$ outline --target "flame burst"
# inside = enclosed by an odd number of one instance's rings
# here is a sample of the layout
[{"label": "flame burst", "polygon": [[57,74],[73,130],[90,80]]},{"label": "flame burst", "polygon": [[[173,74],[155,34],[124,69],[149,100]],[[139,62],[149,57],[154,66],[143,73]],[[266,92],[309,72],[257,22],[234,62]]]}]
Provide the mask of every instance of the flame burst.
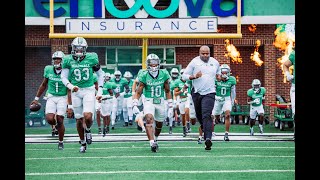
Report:
[{"label": "flame burst", "polygon": [[254,33],[255,32],[257,28],[256,29],[257,25],[255,24],[250,24],[252,25],[248,26],[249,31]]},{"label": "flame burst", "polygon": [[232,43],[231,45],[229,39],[226,39],[225,41],[226,45],[225,45],[227,52],[227,54],[225,54],[225,57],[229,57],[231,58],[233,63],[242,63],[242,57],[241,59],[240,54],[237,50],[236,48]]},{"label": "flame burst", "polygon": [[[281,27],[280,27],[276,29],[274,33],[276,35],[275,42],[273,43],[275,47],[279,48],[279,50],[284,51],[284,55],[280,58],[277,59],[277,63],[278,62],[284,76],[283,78],[283,82],[286,83],[286,74],[285,76],[283,65],[284,67],[284,62],[288,60],[289,58],[289,56],[293,49],[295,41],[295,38],[293,34],[291,33],[289,33],[289,34],[284,31],[280,33]],[[292,65],[289,69],[292,75],[293,67]]]},{"label": "flame burst", "polygon": [[261,41],[259,40],[257,40],[256,43],[255,49],[253,54],[252,52],[250,58],[253,62],[254,61],[256,66],[260,66],[264,63],[263,62],[260,58],[261,56],[259,52],[258,53],[259,48],[261,45]]},{"label": "flame burst", "polygon": [[239,77],[240,76],[236,75],[236,80],[237,84],[239,81]]}]

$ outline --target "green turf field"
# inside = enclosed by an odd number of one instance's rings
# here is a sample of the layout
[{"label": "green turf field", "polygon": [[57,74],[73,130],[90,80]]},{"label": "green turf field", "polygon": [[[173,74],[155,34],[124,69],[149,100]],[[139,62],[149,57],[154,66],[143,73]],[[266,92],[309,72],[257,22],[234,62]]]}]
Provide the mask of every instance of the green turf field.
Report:
[{"label": "green turf field", "polygon": [[[57,150],[57,136],[51,138],[51,128],[49,125],[45,126],[36,126],[32,127],[25,127],[25,135],[39,134],[48,139],[56,139],[50,143],[25,143],[25,179],[103,179],[112,179],[127,180],[144,179],[148,180],[153,179],[164,179],[168,180],[175,179],[229,179],[239,180],[257,179],[262,180],[295,179],[295,143],[291,141],[233,141],[227,142],[221,141],[213,141],[212,151],[208,151],[204,150],[204,144],[197,144],[196,136],[193,141],[163,141],[159,140],[159,153],[152,153],[148,141],[138,141],[132,140],[128,142],[121,141],[115,142],[93,142],[84,154],[79,153],[80,146],[77,142],[65,141],[65,149],[61,151]],[[110,135],[114,134],[129,133],[141,133],[136,129],[136,124],[128,127],[122,127],[122,121],[116,125],[116,130],[110,130]],[[272,123],[264,126],[264,133],[293,133],[293,129],[286,127],[284,131],[274,127]],[[242,124],[231,124],[230,133],[249,133],[249,126]],[[66,135],[71,134],[77,134],[75,124],[65,121],[66,131]],[[224,124],[217,124],[215,127],[215,133],[224,133]],[[98,129],[95,122],[91,128],[94,135],[93,139],[97,139]],[[173,130],[173,134],[180,133],[182,134],[182,126],[176,126]],[[168,126],[163,126],[162,135],[168,136]],[[192,127],[192,133],[197,133],[198,123]],[[256,125],[255,130],[258,134],[258,126]]]},{"label": "green turf field", "polygon": [[75,143],[65,143],[65,149],[61,151],[57,150],[57,144],[26,144],[25,149],[25,179],[122,179],[192,179],[246,179],[272,180],[279,179],[295,179],[295,151],[294,142],[218,142],[213,142],[213,146],[211,151],[204,151],[204,144],[198,144],[195,142],[163,142],[159,141],[159,153],[152,153],[149,146],[148,142],[119,142],[93,143],[88,146],[87,152],[83,154],[79,153],[79,144]]}]

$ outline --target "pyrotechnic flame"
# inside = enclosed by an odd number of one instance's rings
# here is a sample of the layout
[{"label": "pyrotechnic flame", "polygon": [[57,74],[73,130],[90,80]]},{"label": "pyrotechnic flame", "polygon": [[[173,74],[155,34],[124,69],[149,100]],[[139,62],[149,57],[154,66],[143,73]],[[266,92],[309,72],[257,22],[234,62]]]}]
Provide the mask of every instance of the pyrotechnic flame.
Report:
[{"label": "pyrotechnic flame", "polygon": [[239,77],[240,76],[236,75],[236,80],[237,84],[239,81]]},{"label": "pyrotechnic flame", "polygon": [[[284,67],[283,63],[289,59],[289,56],[293,49],[295,41],[295,35],[291,33],[289,33],[289,34],[284,31],[280,33],[281,27],[280,27],[276,29],[274,33],[276,35],[275,42],[273,43],[279,50],[284,51],[284,55],[280,58],[277,59],[277,63],[278,62],[284,76],[283,78],[283,82],[286,83],[286,74],[285,76],[283,65]],[[289,69],[293,69],[293,65],[292,68],[290,67]]]},{"label": "pyrotechnic flame", "polygon": [[250,24],[252,25],[248,26],[249,31],[254,33],[255,32],[257,28],[255,27],[258,25],[254,24]]},{"label": "pyrotechnic flame", "polygon": [[230,57],[232,61],[233,62],[239,64],[237,63],[242,63],[242,57],[241,59],[240,54],[237,50],[236,48],[232,43],[231,45],[229,39],[226,39],[225,41],[226,45],[225,45],[227,52],[227,54],[225,54],[225,57]]},{"label": "pyrotechnic flame", "polygon": [[261,66],[263,63],[263,62],[260,58],[261,56],[259,52],[258,51],[261,44],[260,40],[258,40],[257,39],[255,48],[254,53],[251,53],[250,59],[255,62],[256,67],[257,66]]}]

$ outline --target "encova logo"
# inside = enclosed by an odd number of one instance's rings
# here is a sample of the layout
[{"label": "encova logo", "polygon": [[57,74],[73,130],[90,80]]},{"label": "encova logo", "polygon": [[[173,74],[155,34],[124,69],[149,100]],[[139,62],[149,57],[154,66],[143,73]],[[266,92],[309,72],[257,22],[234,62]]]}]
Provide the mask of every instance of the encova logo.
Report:
[{"label": "encova logo", "polygon": [[[163,10],[158,10],[154,8],[154,7],[158,0],[124,0],[129,8],[128,10],[120,10],[113,4],[113,0],[96,0],[92,0],[94,4],[93,8],[93,17],[98,18],[102,18],[102,11],[103,1],[104,1],[105,9],[113,16],[117,18],[129,18],[133,16],[137,18],[146,18],[150,15],[156,18],[165,18],[170,16],[177,11],[179,7],[180,1],[184,1],[187,7],[188,12],[193,19],[199,17],[205,1],[211,1],[211,9],[213,13],[217,16],[222,17],[226,17],[236,15],[237,11],[237,0],[233,0],[234,4],[233,8],[229,10],[223,10],[220,5],[225,1],[231,1],[229,0],[172,0],[167,8]],[[66,9],[57,5],[59,3],[70,3],[70,18],[78,18],[78,10],[79,4],[78,0],[54,0],[55,7],[58,7],[58,8],[54,10],[54,17],[59,17],[66,13]],[[51,0],[33,0],[33,2],[35,9],[40,15],[45,17],[49,17],[49,10],[44,7],[44,3],[49,3]],[[243,9],[244,0],[241,0],[241,15],[243,16]]]}]

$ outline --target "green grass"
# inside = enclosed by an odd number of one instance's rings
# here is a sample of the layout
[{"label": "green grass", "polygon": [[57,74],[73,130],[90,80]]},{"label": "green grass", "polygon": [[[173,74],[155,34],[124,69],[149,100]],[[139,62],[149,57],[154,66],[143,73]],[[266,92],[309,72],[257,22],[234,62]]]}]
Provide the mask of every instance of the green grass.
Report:
[{"label": "green grass", "polygon": [[[87,152],[83,154],[79,153],[79,149],[80,145],[76,143],[65,143],[65,149],[62,151],[57,150],[57,144],[25,144],[25,179],[122,179],[120,180],[133,179],[206,179],[257,179],[261,180],[280,179],[295,179],[295,142],[232,142],[214,141],[212,151],[205,151],[203,143],[200,145],[195,142],[171,142],[159,141],[159,153],[152,153],[148,142],[114,142],[94,143],[88,146]],[[49,174],[51,173],[66,173],[64,174]]]}]

